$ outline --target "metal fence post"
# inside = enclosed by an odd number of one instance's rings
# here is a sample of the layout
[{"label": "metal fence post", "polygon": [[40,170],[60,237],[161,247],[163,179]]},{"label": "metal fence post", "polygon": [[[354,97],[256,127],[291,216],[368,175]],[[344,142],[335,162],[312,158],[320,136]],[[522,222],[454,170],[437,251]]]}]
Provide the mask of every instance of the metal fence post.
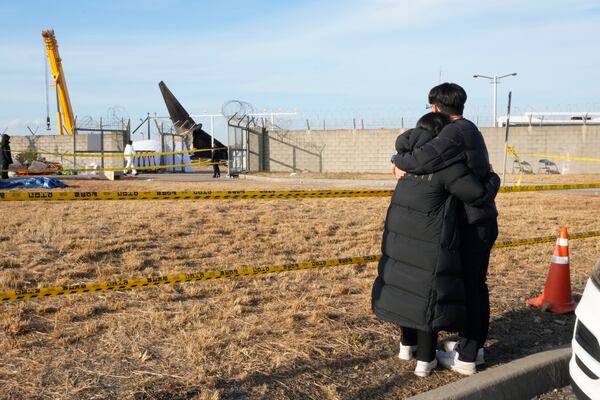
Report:
[{"label": "metal fence post", "polygon": [[[103,127],[102,118],[100,118],[100,126],[101,146],[101,167],[103,168],[105,167],[104,160],[104,132]],[[89,139],[89,134],[88,136],[88,141]]]},{"label": "metal fence post", "polygon": [[74,134],[73,137],[73,169],[75,169],[77,168],[76,159],[76,139],[77,135]]}]

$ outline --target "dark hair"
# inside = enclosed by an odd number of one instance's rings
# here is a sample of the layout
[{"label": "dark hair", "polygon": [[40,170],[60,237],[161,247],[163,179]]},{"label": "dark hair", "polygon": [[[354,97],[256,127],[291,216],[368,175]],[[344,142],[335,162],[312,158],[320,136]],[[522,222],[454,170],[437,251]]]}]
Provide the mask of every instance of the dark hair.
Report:
[{"label": "dark hair", "polygon": [[432,88],[430,91],[428,96],[429,104],[438,106],[442,112],[448,115],[462,115],[467,98],[467,95],[464,89],[460,86],[454,83],[450,83],[446,82]]},{"label": "dark hair", "polygon": [[440,112],[431,112],[424,115],[418,120],[416,124],[416,128],[420,128],[425,130],[430,131],[436,135],[441,131],[444,126],[451,122],[448,116]]}]

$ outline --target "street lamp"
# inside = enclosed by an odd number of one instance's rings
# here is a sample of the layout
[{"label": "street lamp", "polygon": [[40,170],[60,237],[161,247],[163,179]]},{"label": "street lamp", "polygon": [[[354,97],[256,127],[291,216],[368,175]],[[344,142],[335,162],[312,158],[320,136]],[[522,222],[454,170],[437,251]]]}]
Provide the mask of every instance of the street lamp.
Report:
[{"label": "street lamp", "polygon": [[497,127],[497,84],[500,79],[510,76],[516,76],[518,73],[510,73],[512,74],[507,74],[499,77],[495,75],[493,77],[481,75],[473,75],[473,78],[485,78],[490,80],[493,85],[493,127]]}]

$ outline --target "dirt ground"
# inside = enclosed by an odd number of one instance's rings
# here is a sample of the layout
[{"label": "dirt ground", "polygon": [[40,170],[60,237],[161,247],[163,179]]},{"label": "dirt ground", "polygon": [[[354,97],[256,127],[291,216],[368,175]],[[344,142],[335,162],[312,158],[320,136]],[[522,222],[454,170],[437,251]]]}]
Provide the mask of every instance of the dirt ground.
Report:
[{"label": "dirt ground", "polygon": [[[399,335],[396,326],[376,320],[370,310],[370,291],[376,272],[376,263],[256,277],[182,284],[129,291],[61,297],[0,305],[0,399],[239,399],[343,399],[404,398],[460,379],[459,375],[439,369],[425,380],[413,376],[414,362],[402,362],[396,357]],[[389,198],[344,198],[300,200],[33,202],[0,203],[2,219],[0,230],[0,290],[7,290],[220,269],[379,254],[382,227]],[[525,306],[526,299],[538,295],[546,279],[554,244],[541,244],[493,251],[490,266],[489,277],[492,305],[492,321],[486,356],[488,368],[570,341],[574,317],[541,313]],[[556,235],[563,224],[573,232],[599,229],[600,200],[597,196],[556,192],[502,194],[498,196],[500,240]],[[64,180],[71,186],[63,190],[282,190],[282,185],[272,186],[245,181],[224,179],[210,182],[174,182],[139,180],[105,181]],[[580,293],[595,262],[600,255],[600,237],[571,241],[571,276],[573,292]],[[553,182],[600,182],[599,175],[579,177],[553,177]]]}]

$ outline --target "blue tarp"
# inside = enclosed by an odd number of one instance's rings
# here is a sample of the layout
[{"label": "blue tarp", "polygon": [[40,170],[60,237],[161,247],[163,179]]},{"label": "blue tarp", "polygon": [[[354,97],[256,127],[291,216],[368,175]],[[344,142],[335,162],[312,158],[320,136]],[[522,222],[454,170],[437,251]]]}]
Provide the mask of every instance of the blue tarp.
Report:
[{"label": "blue tarp", "polygon": [[44,177],[35,177],[37,178],[32,178],[13,180],[0,180],[0,189],[23,188],[45,188],[49,189],[66,187],[67,185],[57,179]]}]

